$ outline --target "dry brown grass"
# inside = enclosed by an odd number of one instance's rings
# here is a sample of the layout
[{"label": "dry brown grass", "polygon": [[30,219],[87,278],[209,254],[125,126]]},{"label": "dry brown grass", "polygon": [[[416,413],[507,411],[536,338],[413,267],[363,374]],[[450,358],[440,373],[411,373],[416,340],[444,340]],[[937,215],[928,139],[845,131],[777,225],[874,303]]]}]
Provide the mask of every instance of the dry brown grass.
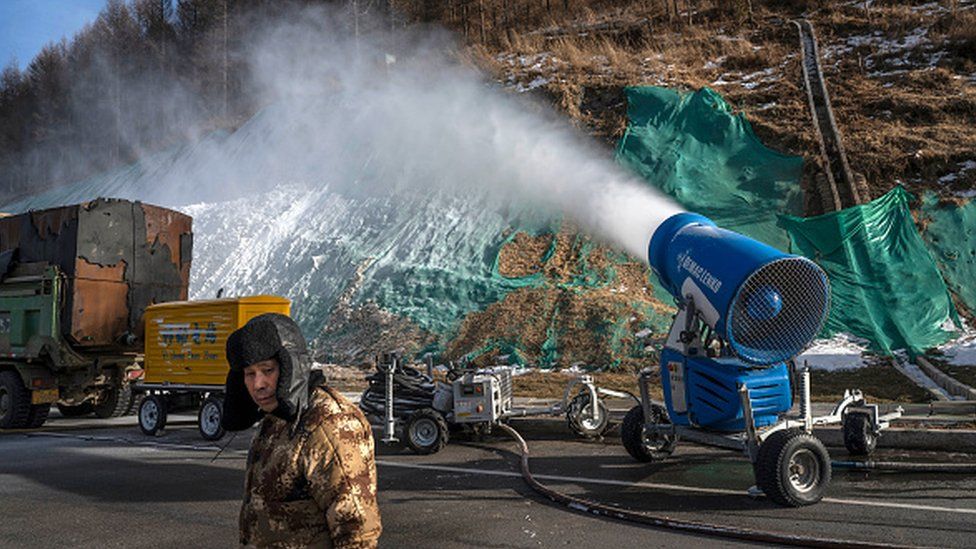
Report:
[{"label": "dry brown grass", "polygon": [[500,250],[498,261],[499,273],[503,276],[511,278],[524,277],[540,272],[542,268],[543,257],[552,244],[555,235],[547,234],[533,236],[521,231],[516,233],[512,240]]},{"label": "dry brown grass", "polygon": [[[880,31],[888,41],[903,39],[925,26],[930,49],[908,52],[909,58],[921,64],[931,52],[945,50],[936,68],[923,67],[878,78],[870,73],[891,71],[906,53],[873,41],[823,61],[836,115],[853,169],[866,175],[873,196],[881,195],[899,179],[911,188],[938,188],[947,192],[972,187],[976,173],[971,173],[944,189],[934,183],[940,176],[950,173],[976,149],[976,87],[970,81],[976,73],[976,9],[962,7],[954,14],[919,8],[927,2],[875,1],[868,10],[861,4],[795,0],[788,2],[756,1],[751,19],[742,17],[729,2],[680,2],[682,10],[691,5],[696,11],[691,24],[686,17],[669,17],[661,2],[575,1],[567,11],[556,1],[547,10],[532,11],[532,17],[493,21],[506,31],[492,34],[482,47],[489,57],[509,52],[525,55],[548,54],[562,61],[547,74],[553,78],[545,90],[554,104],[610,145],[619,138],[625,125],[621,88],[628,85],[663,85],[688,91],[722,80],[733,84],[714,86],[736,107],[746,113],[760,137],[774,148],[808,157],[808,184],[816,170],[818,147],[813,134],[801,79],[796,31],[787,21],[806,12],[816,26],[822,51],[843,45],[850,36],[867,36]],[[743,77],[773,67],[778,79],[749,89],[736,82]],[[539,74],[522,74],[520,67],[491,63],[494,73],[528,82]],[[508,8],[517,14],[523,2],[494,0],[485,2],[486,10]],[[585,104],[595,88],[603,98],[616,94],[619,100]]]}]

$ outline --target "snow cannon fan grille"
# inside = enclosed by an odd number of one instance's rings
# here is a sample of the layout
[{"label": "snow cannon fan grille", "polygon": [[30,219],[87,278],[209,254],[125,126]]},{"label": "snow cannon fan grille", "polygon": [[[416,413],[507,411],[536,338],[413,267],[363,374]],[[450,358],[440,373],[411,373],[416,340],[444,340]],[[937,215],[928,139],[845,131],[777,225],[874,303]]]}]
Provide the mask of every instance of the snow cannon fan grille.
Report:
[{"label": "snow cannon fan grille", "polygon": [[772,364],[790,359],[800,353],[821,329],[829,310],[829,285],[825,273],[809,259],[798,257],[790,257],[766,264],[748,277],[738,290],[734,299],[727,329],[730,346],[736,355],[747,362],[760,365]]}]

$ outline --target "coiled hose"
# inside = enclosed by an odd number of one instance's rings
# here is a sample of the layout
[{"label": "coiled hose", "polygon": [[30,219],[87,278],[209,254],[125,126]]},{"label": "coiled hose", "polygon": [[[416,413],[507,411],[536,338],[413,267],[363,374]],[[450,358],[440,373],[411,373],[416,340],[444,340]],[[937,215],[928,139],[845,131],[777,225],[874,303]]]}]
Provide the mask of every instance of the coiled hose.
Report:
[{"label": "coiled hose", "polygon": [[551,500],[577,511],[656,527],[712,536],[773,544],[810,547],[845,548],[878,548],[911,547],[897,545],[846,540],[836,540],[741,528],[675,519],[663,516],[617,508],[561,493],[541,484],[533,477],[529,465],[529,450],[526,442],[516,430],[502,422],[496,425],[511,436],[519,446],[521,457],[520,467],[523,478],[533,490]]},{"label": "coiled hose", "polygon": [[[395,416],[401,419],[406,419],[417,410],[432,407],[435,386],[433,380],[428,376],[412,368],[398,368],[394,373],[394,403],[393,407]],[[385,391],[386,373],[377,371],[371,375],[367,377],[368,386],[362,395],[359,405],[361,410],[366,414],[381,417],[385,416]]]}]

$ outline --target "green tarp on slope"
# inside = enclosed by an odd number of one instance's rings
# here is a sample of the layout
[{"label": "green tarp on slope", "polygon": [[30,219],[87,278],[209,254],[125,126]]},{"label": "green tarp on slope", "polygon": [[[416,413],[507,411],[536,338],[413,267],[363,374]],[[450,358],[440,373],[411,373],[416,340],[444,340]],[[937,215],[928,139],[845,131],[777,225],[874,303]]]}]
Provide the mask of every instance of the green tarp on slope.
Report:
[{"label": "green tarp on slope", "polygon": [[889,353],[897,349],[906,349],[915,354],[946,341],[952,334],[951,329],[958,324],[958,318],[944,282],[915,225],[908,207],[909,194],[901,187],[896,188],[870,203],[811,218],[781,216],[781,223],[789,232],[793,250],[815,261],[828,272],[831,283],[831,307],[825,330],[828,335],[843,331],[868,339],[880,350]]},{"label": "green tarp on slope", "polygon": [[732,109],[719,94],[708,88],[685,94],[658,87],[630,87],[625,90],[628,103],[628,128],[617,149],[617,159],[689,210],[708,216],[721,226],[747,235],[784,250],[788,244],[787,234],[776,224],[777,213],[801,214],[801,193],[799,183],[802,171],[802,158],[779,153],[763,145],[754,134],[749,123],[742,114],[733,114]]},{"label": "green tarp on slope", "polygon": [[971,201],[960,204],[946,202],[942,204],[933,193],[928,193],[923,197],[921,213],[922,234],[938,265],[949,287],[971,313],[976,313],[976,202]]}]

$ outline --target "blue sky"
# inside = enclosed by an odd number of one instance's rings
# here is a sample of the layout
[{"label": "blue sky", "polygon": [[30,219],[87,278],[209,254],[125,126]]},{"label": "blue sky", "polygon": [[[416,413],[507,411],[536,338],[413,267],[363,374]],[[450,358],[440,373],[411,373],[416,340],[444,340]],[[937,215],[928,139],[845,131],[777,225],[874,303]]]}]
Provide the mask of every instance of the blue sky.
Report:
[{"label": "blue sky", "polygon": [[0,67],[5,67],[15,56],[20,67],[24,69],[46,43],[59,41],[63,36],[69,39],[87,23],[94,21],[106,0],[0,0]]}]

